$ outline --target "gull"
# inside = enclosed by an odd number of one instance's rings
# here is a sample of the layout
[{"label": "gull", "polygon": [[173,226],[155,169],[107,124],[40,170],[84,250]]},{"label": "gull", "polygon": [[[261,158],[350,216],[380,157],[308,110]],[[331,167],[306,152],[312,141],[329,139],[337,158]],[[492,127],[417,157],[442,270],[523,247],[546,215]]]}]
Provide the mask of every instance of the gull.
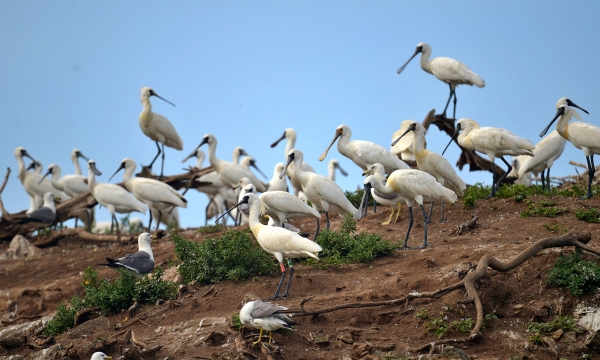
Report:
[{"label": "gull", "polygon": [[92,356],[90,360],[97,360],[112,359],[112,356],[109,356],[105,354],[102,352],[95,352]]},{"label": "gull", "polygon": [[138,238],[138,252],[126,255],[118,259],[106,258],[107,264],[97,264],[113,268],[122,268],[137,278],[141,278],[152,271],[155,263],[153,253],[150,245],[152,241],[157,236],[151,236],[148,232],[141,233]]},{"label": "gull", "polygon": [[288,309],[285,307],[266,302],[255,300],[246,303],[240,311],[239,316],[242,324],[255,327],[260,329],[258,340],[252,343],[255,344],[261,342],[263,330],[269,331],[269,343],[272,343],[272,331],[284,328],[294,330],[291,325],[295,324],[284,314],[280,312],[284,310]]},{"label": "gull", "polygon": [[[55,197],[53,193],[49,192],[44,195],[43,200],[43,206],[27,214],[27,218],[26,222],[36,222],[44,224],[44,226],[48,226],[52,225],[55,221],[57,217],[55,205],[54,201]],[[38,231],[38,237],[39,235],[39,229]]]}]

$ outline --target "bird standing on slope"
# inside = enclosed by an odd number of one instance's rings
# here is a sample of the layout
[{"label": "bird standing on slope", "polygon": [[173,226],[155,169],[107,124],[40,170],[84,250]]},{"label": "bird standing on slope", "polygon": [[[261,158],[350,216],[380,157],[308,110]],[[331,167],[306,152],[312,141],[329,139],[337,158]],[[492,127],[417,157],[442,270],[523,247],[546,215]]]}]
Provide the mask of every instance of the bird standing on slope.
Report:
[{"label": "bird standing on slope", "polygon": [[454,97],[454,105],[453,118],[455,119],[456,106],[457,100],[455,90],[457,85],[464,84],[471,85],[475,85],[481,88],[485,86],[484,80],[475,73],[466,65],[452,58],[440,57],[429,60],[432,49],[427,43],[422,42],[418,44],[414,53],[404,65],[397,70],[398,75],[402,72],[407,65],[418,53],[422,53],[420,60],[421,68],[428,73],[430,73],[443,82],[449,85],[450,89],[450,94],[446,105],[442,114],[445,118],[447,108],[453,95]]},{"label": "bird standing on slope", "polygon": [[519,179],[524,178],[526,173],[531,172],[536,174],[541,173],[542,188],[550,192],[550,169],[555,161],[562,155],[566,144],[566,139],[559,134],[557,130],[554,130],[535,145],[534,153],[534,157],[526,157],[520,165],[518,172]]},{"label": "bird standing on slope", "polygon": [[[318,260],[318,253],[323,250],[320,245],[295,233],[280,227],[263,225],[259,220],[260,214],[265,212],[265,206],[258,196],[252,193],[247,193],[240,202],[228,211],[232,210],[243,204],[248,204],[250,210],[249,217],[249,226],[254,236],[262,248],[269,253],[275,256],[279,263],[282,274],[281,278],[275,293],[271,299],[288,297],[290,287],[294,271],[292,260],[290,259],[311,257]],[[285,293],[280,296],[279,293],[286,276],[286,272],[283,260],[287,259],[290,274]]]},{"label": "bird standing on slope", "polygon": [[[412,122],[404,133],[392,143],[392,147],[396,143],[409,132],[414,132],[413,149],[417,164],[419,170],[423,171],[435,177],[438,182],[447,188],[453,190],[458,196],[462,196],[466,186],[463,180],[458,176],[450,163],[442,156],[432,151],[425,149],[423,146],[426,130],[419,122]],[[441,221],[445,221],[444,216],[444,202],[442,202]],[[433,209],[434,203],[432,200],[429,216],[430,219]]]},{"label": "bird standing on slope", "polygon": [[[283,134],[280,138],[270,145],[272,149],[282,140],[286,139],[286,147],[284,151],[284,155],[286,159],[290,150],[294,149],[297,136],[296,131],[292,128],[286,128]],[[302,187],[294,175],[294,164],[292,163],[287,167],[286,174],[290,180],[296,196],[301,196]],[[306,172],[315,172],[311,165],[306,162],[303,162],[302,169]]]},{"label": "bird standing on slope", "polygon": [[[27,214],[27,222],[32,221],[41,223],[48,227],[53,224],[57,217],[56,210],[54,202],[55,197],[53,193],[49,192],[44,195],[43,200],[43,206]],[[39,229],[38,231],[38,238],[39,236]]]},{"label": "bird standing on slope", "polygon": [[[183,150],[183,143],[170,121],[165,117],[152,111],[152,106],[149,100],[150,96],[155,96],[174,106],[174,104],[156,94],[150,87],[143,87],[140,92],[140,100],[143,106],[143,109],[139,117],[139,123],[141,128],[145,135],[155,141],[158,150],[157,154],[148,167],[150,170],[158,156],[162,154],[161,172],[160,177],[162,178],[163,174],[165,157],[164,150],[165,145],[179,150]],[[160,144],[162,144],[162,150]]]},{"label": "bird standing on slope", "polygon": [[263,302],[259,300],[255,300],[246,303],[240,311],[239,316],[242,324],[252,326],[260,329],[259,339],[252,344],[256,344],[261,341],[263,330],[269,331],[269,343],[272,343],[272,331],[284,328],[293,330],[291,325],[294,324],[286,315],[279,311],[287,310],[287,308],[267,302]]},{"label": "bird standing on slope", "polygon": [[580,122],[568,123],[574,117],[582,121],[582,118],[574,108],[578,108],[588,114],[586,110],[580,107],[567,98],[563,97],[556,104],[557,111],[555,116],[545,129],[540,133],[540,137],[544,136],[556,119],[560,118],[555,128],[561,136],[570,142],[576,147],[584,152],[588,167],[588,186],[587,199],[592,198],[592,193],[591,187],[595,174],[595,166],[593,158],[594,154],[600,154],[600,128],[591,124]]},{"label": "bird standing on slope", "polygon": [[153,270],[155,264],[152,250],[150,244],[155,237],[146,232],[143,233],[138,236],[138,252],[126,255],[118,259],[106,258],[107,264],[100,264],[108,267],[117,268],[122,268],[137,278],[141,278]]},{"label": "bird standing on slope", "polygon": [[[442,155],[458,134],[457,142],[464,148],[486,154],[492,163],[492,171],[493,177],[491,198],[493,198],[500,185],[513,168],[504,158],[504,154],[514,156],[523,155],[534,156],[534,152],[535,146],[530,141],[517,136],[505,129],[490,127],[482,127],[472,119],[462,118],[457,123],[455,132],[451,138]],[[495,158],[498,157],[507,165],[507,170],[500,180],[496,183]]]}]

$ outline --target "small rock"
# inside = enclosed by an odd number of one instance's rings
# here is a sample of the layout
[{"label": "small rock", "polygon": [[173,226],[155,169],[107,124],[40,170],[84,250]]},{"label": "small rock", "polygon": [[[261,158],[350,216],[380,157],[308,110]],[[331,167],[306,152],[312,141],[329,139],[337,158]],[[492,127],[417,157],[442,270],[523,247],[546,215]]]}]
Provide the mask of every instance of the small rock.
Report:
[{"label": "small rock", "polygon": [[568,343],[576,342],[576,332],[574,331],[567,331],[569,332],[564,332],[561,342]]},{"label": "small rock", "polygon": [[563,329],[559,329],[557,330],[551,334],[551,337],[556,340],[560,339],[560,338],[563,334]]},{"label": "small rock", "polygon": [[0,260],[3,260],[13,258],[19,258],[32,257],[40,252],[39,248],[31,244],[26,238],[21,235],[16,235],[12,240],[10,244],[8,249],[0,255]]},{"label": "small rock", "polygon": [[523,308],[524,306],[523,304],[520,304],[513,306],[514,311],[515,310],[519,310]]},{"label": "small rock", "polygon": [[108,318],[104,316],[100,316],[100,317],[90,320],[72,329],[67,336],[67,338],[72,339],[77,339],[82,337],[82,336],[90,334],[96,332],[101,329],[110,330],[110,322]]},{"label": "small rock", "polygon": [[470,360],[470,357],[467,355],[461,350],[460,349],[453,346],[446,346],[438,356],[437,358],[440,360],[444,359],[453,360]]},{"label": "small rock", "polygon": [[385,344],[381,344],[379,347],[380,350],[381,348],[381,351],[390,351],[396,348],[394,343],[387,343]]},{"label": "small rock", "polygon": [[39,360],[54,359],[56,354],[61,350],[61,346],[60,344],[56,344],[51,346],[50,347],[37,352],[32,355],[30,355],[28,359],[35,360]]},{"label": "small rock", "polygon": [[344,343],[349,344],[353,344],[354,342],[354,341],[351,335],[347,334],[337,335],[337,340],[338,340]]}]

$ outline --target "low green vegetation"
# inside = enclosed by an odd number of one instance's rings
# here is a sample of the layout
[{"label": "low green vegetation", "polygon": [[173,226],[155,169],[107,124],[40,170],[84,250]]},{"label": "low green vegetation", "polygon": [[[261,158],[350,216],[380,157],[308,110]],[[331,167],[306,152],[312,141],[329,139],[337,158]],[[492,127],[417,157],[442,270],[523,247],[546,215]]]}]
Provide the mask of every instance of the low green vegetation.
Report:
[{"label": "low green vegetation", "polygon": [[600,222],[600,211],[596,208],[591,208],[587,210],[577,210],[576,215],[575,213],[576,218],[585,221],[592,223],[596,223]]},{"label": "low green vegetation", "polygon": [[57,313],[49,322],[44,330],[46,335],[55,336],[73,327],[75,315],[84,308],[99,307],[103,315],[109,316],[128,308],[137,300],[140,304],[152,304],[160,300],[175,299],[177,285],[173,282],[161,279],[164,272],[161,266],[156,268],[151,278],[147,276],[138,280],[124,270],[120,270],[120,275],[113,281],[107,279],[99,280],[97,271],[91,266],[84,271],[82,286],[85,292],[84,299],[73,297],[68,304],[61,302],[57,308]]},{"label": "low green vegetation", "polygon": [[579,297],[586,294],[592,294],[600,285],[600,266],[595,262],[583,260],[580,248],[576,249],[571,255],[558,258],[553,268],[548,273],[547,282],[554,287],[565,287],[570,290],[571,296],[575,296]]},{"label": "low green vegetation", "polygon": [[551,224],[543,224],[543,227],[553,233],[558,234],[564,234],[568,232],[568,229],[563,225],[555,224],[549,225]]},{"label": "low green vegetation", "polygon": [[554,202],[550,201],[542,201],[533,203],[534,202],[528,203],[527,209],[521,212],[521,217],[525,218],[530,217],[541,217],[539,216],[548,217],[554,217],[570,211],[567,207],[556,207]]},{"label": "low green vegetation", "polygon": [[202,227],[198,228],[198,232],[201,234],[205,235],[214,233],[219,232],[223,230],[223,225],[221,224],[217,224],[213,225],[209,225]]},{"label": "low green vegetation", "polygon": [[[363,197],[364,191],[364,189],[357,189],[357,190],[353,192],[349,191],[344,191],[346,198],[357,208],[359,207]],[[368,204],[369,206],[373,206],[374,205],[374,201],[372,197],[371,196]]]},{"label": "low green vegetation", "polygon": [[554,318],[556,319],[551,322],[547,323],[530,322],[527,327],[527,331],[531,333],[528,338],[531,343],[538,344],[542,344],[543,337],[550,332],[562,329],[563,331],[567,331],[576,330],[576,321],[572,317],[566,316]]},{"label": "low green vegetation", "polygon": [[[347,212],[341,224],[340,231],[324,230],[320,233],[316,242],[324,249],[319,256],[322,263],[330,265],[336,265],[344,263],[370,263],[376,258],[388,255],[394,252],[399,245],[382,239],[380,235],[373,233],[369,233],[363,232],[356,234],[356,222],[351,214]],[[316,265],[318,263],[313,259],[309,259],[307,263]]]},{"label": "low green vegetation", "polygon": [[219,238],[207,239],[200,243],[189,241],[174,233],[170,236],[175,245],[175,253],[178,259],[179,271],[183,276],[186,283],[194,281],[200,284],[208,284],[226,280],[242,281],[258,274],[271,274],[278,270],[272,256],[262,249],[255,239],[250,230],[245,231],[231,230],[224,232]]}]

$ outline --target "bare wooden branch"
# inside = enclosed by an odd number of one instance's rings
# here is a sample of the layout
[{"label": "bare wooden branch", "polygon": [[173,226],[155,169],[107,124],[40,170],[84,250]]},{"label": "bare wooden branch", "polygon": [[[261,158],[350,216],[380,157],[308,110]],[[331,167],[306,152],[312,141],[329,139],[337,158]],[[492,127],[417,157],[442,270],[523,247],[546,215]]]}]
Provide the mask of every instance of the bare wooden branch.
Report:
[{"label": "bare wooden branch", "polygon": [[56,245],[58,241],[66,237],[75,236],[83,240],[93,242],[109,242],[132,243],[137,241],[132,235],[122,236],[120,240],[117,235],[105,235],[88,233],[82,228],[66,228],[59,231],[51,231],[50,234],[39,241],[34,243],[34,245],[41,248]]},{"label": "bare wooden branch", "polygon": [[210,185],[212,183],[206,182],[201,182],[195,180],[215,170],[211,167],[207,167],[202,169],[198,169],[194,167],[190,167],[189,171],[185,173],[181,174],[164,177],[160,180],[158,176],[152,174],[147,167],[143,167],[141,172],[135,176],[150,178],[154,179],[159,180],[173,187],[174,189],[179,190],[183,188],[198,188],[202,186]]},{"label": "bare wooden branch", "polygon": [[[6,185],[10,175],[11,171],[10,167],[8,167],[7,170],[4,180],[1,187],[0,188],[0,195],[3,191]],[[9,218],[10,220],[10,215],[5,209],[2,201],[1,196],[0,197],[0,211],[2,214],[3,219],[5,216]]]},{"label": "bare wooden branch", "polygon": [[457,227],[453,232],[452,230],[452,234],[457,235],[461,235],[464,231],[475,228],[477,225],[478,217],[475,215],[473,215],[471,220],[467,222],[464,222]]}]

